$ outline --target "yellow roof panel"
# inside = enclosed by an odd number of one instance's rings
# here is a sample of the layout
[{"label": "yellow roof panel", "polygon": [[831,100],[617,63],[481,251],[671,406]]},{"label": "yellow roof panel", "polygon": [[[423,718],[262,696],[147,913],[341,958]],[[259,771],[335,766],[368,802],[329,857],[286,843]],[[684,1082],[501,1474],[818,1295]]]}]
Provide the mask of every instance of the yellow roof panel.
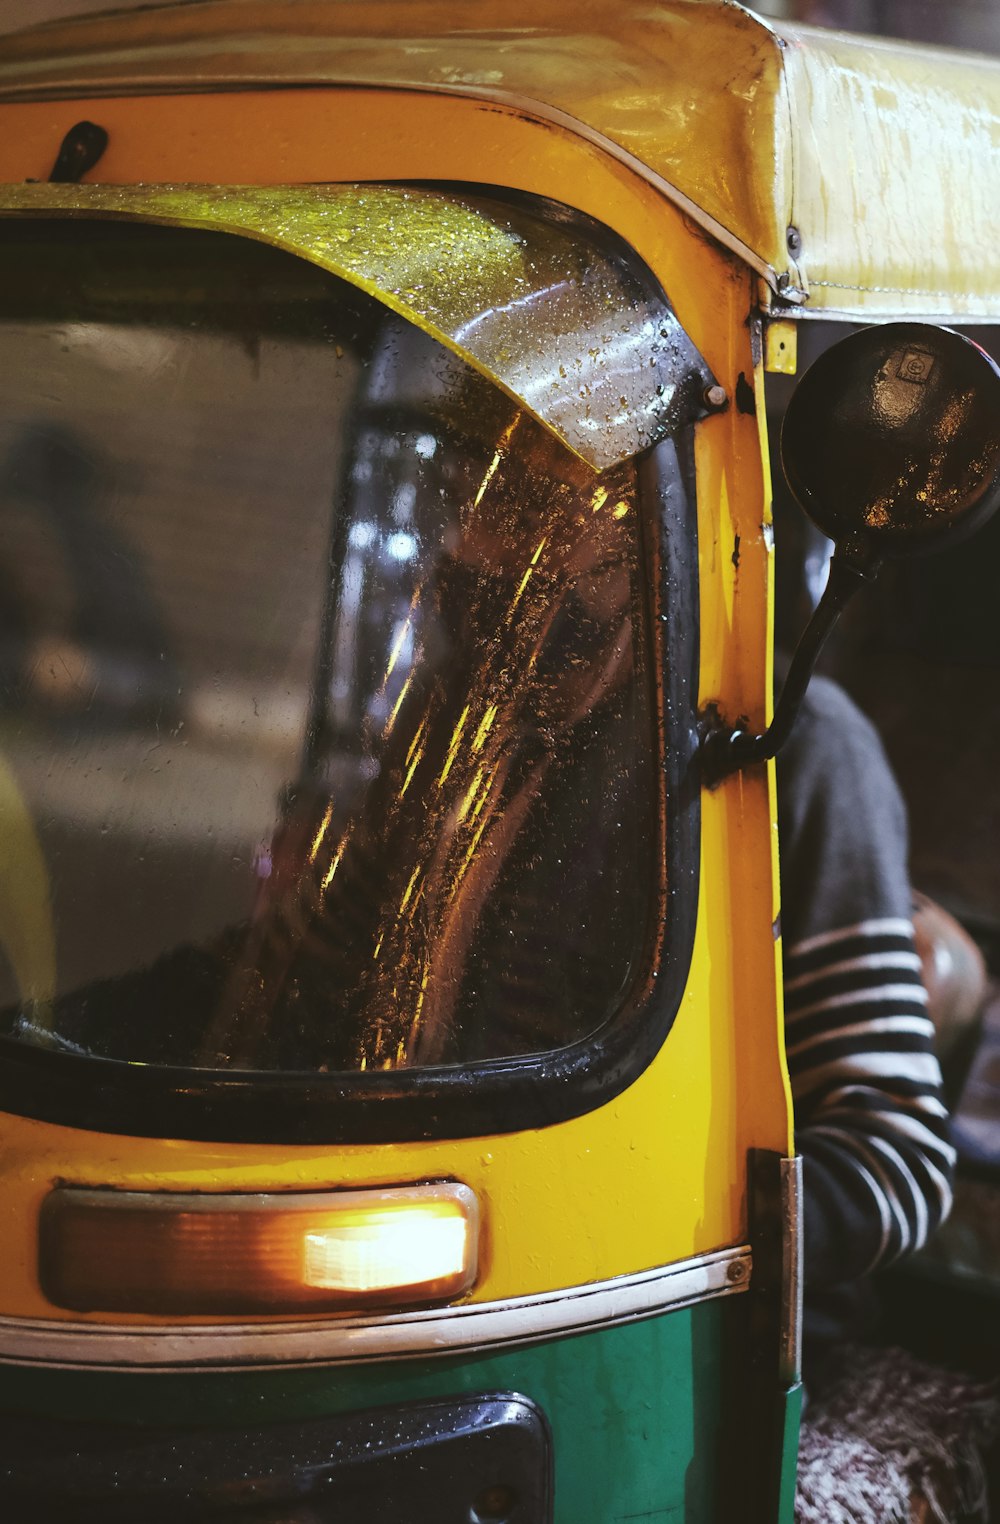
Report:
[{"label": "yellow roof panel", "polygon": [[637,168],[759,269],[784,298],[817,313],[959,315],[1000,318],[1000,261],[993,251],[993,209],[1000,196],[1000,64],[954,53],[765,22],[731,0],[474,0],[203,0],[37,28],[7,38],[0,70],[0,100],[289,85],[358,84],[430,89],[493,99],[585,135]]}]

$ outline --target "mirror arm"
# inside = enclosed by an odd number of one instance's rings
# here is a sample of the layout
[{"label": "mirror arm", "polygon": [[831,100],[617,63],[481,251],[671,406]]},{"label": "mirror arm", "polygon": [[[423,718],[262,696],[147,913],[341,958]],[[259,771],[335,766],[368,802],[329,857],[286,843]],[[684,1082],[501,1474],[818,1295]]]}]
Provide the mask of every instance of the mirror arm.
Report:
[{"label": "mirror arm", "polygon": [[838,548],[831,561],[827,586],[794,652],[771,723],[764,732],[757,734],[744,729],[716,725],[706,734],[702,748],[702,764],[706,782],[712,787],[734,771],[772,759],[788,739],[818,659],[828,637],[844,608],[861,586],[873,579],[881,563],[862,545],[848,543]]}]

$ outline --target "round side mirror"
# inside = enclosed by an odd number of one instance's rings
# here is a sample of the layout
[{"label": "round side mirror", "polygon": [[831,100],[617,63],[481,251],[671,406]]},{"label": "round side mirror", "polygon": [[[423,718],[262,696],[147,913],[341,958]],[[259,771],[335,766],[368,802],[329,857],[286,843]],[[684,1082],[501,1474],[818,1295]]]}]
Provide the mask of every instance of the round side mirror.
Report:
[{"label": "round side mirror", "polygon": [[788,406],[781,437],[781,456],[789,486],[804,510],[824,533],[860,563],[926,551],[975,531],[1000,504],[1000,368],[975,343],[951,330],[918,323],[894,323],[859,331],[831,347],[806,371]]}]

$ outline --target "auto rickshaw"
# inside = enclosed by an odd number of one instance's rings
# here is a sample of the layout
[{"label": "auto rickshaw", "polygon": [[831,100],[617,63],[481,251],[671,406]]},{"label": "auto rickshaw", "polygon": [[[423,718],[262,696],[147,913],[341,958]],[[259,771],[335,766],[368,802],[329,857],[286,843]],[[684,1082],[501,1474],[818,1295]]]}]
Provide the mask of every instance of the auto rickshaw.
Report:
[{"label": "auto rickshaw", "polygon": [[[1000,269],[990,252],[1000,69],[980,61],[764,22],[736,4],[683,0],[637,5],[205,0],[39,28],[7,39],[0,69],[2,692],[0,1400],[6,1517],[597,1524],[628,1518],[790,1521],[801,1394],[799,1184],[783,1039],[773,755],[768,380],[795,375],[798,337],[819,352],[851,325],[1000,319]],[[993,435],[980,444],[976,507],[996,486]],[[817,633],[788,692],[805,683]]]}]

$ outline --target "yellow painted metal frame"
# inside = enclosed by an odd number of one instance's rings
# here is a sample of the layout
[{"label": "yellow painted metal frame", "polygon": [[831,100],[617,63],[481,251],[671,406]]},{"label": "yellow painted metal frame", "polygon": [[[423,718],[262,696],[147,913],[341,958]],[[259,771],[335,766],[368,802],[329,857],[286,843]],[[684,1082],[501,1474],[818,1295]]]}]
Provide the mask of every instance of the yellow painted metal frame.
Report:
[{"label": "yellow painted metal frame", "polygon": [[[746,1234],[746,1149],[791,1147],[791,1115],[783,1062],[777,953],[771,927],[778,911],[773,792],[767,775],[737,776],[703,797],[700,907],[690,978],[673,1030],[661,1053],[633,1086],[598,1111],[543,1130],[465,1141],[349,1147],[214,1145],[93,1134],[5,1116],[0,1141],[4,1252],[0,1311],[12,1316],[61,1317],[39,1291],[36,1269],[37,1208],[55,1180],[141,1189],[291,1190],[456,1177],[475,1189],[483,1206],[482,1272],[471,1299],[487,1300],[603,1279],[742,1241]],[[632,246],[663,284],[686,331],[732,397],[741,373],[758,387],[757,418],[733,407],[698,426],[696,441],[699,504],[702,698],[762,723],[768,703],[770,550],[759,345],[749,318],[757,292],[754,271],[714,243],[643,177],[568,129],[456,96],[352,90],[59,102],[0,107],[0,177],[15,181],[44,175],[64,131],[81,117],[96,116],[112,133],[100,178],[107,183],[195,180],[210,184],[415,178],[490,181],[562,201],[607,223]]]}]

